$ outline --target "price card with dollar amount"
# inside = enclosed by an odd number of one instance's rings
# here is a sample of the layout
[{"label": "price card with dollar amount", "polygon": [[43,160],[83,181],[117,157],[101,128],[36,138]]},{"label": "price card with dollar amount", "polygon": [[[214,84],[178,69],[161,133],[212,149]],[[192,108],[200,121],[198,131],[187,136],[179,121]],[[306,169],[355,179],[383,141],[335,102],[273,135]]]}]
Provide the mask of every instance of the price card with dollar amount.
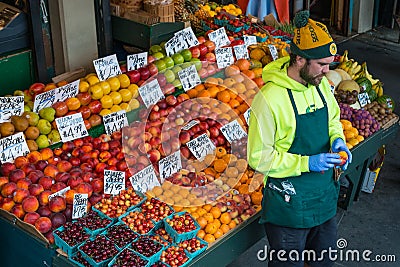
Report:
[{"label": "price card with dollar amount", "polygon": [[115,53],[112,55],[108,56],[94,60],[93,63],[97,75],[100,81],[103,81],[111,77],[117,76],[118,75],[122,73],[119,66],[118,60]]},{"label": "price card with dollar amount", "polygon": [[216,48],[218,48],[229,45],[230,43],[230,41],[227,35],[224,27],[222,27],[208,34],[209,39],[215,43]]},{"label": "price card with dollar amount", "polygon": [[184,130],[188,130],[194,126],[200,123],[199,122],[198,120],[192,120],[190,121],[181,128]]},{"label": "price card with dollar amount", "polygon": [[165,97],[163,93],[157,80],[156,78],[148,83],[142,86],[138,89],[140,95],[146,107],[148,108],[153,105],[157,103],[159,100],[164,98]]},{"label": "price card with dollar amount", "polygon": [[274,61],[279,58],[277,49],[276,48],[274,45],[268,45],[272,58]]},{"label": "price card with dollar amount", "polygon": [[160,182],[163,183],[165,179],[169,177],[173,174],[176,173],[182,169],[182,164],[181,160],[180,149],[172,154],[160,160],[158,164],[159,164]]},{"label": "price card with dollar amount", "polygon": [[244,35],[243,38],[246,46],[249,46],[253,44],[257,44],[257,41],[256,36],[250,35]]},{"label": "price card with dollar amount", "polygon": [[116,195],[120,193],[120,191],[125,190],[125,173],[126,172],[109,170],[105,169],[104,172],[104,194],[107,194]]},{"label": "price card with dollar amount", "polygon": [[82,217],[87,213],[88,195],[89,194],[83,194],[75,193],[74,195],[73,204],[72,215],[72,219],[77,219]]},{"label": "price card with dollar amount", "polygon": [[81,113],[77,113],[71,115],[58,118],[55,119],[57,127],[61,137],[63,143],[64,142],[65,142],[88,136],[88,132],[84,123],[84,121]]},{"label": "price card with dollar amount", "polygon": [[0,123],[10,121],[10,117],[14,115],[18,116],[22,114],[24,110],[24,97],[22,96],[12,96],[10,97],[0,97]]},{"label": "price card with dollar amount", "polygon": [[15,159],[16,158],[20,156],[26,156],[30,151],[27,145],[23,132],[19,132],[19,133],[9,136],[0,139],[0,157],[1,163],[3,163],[8,162],[13,163]]},{"label": "price card with dollar amount", "polygon": [[212,141],[211,140],[207,135],[206,133],[205,133],[201,135],[192,140],[187,143],[186,144],[189,149],[198,160],[203,160],[206,155],[209,154],[213,153],[213,152],[216,148]]},{"label": "price card with dollar amount", "polygon": [[191,65],[191,66],[182,70],[178,72],[178,76],[181,82],[183,88],[185,92],[191,89],[197,85],[201,83],[201,80],[196,69],[195,65]]},{"label": "price card with dollar amount", "polygon": [[232,49],[231,47],[226,47],[224,48],[216,48],[215,51],[216,59],[218,68],[224,68],[233,64],[234,63],[234,59]]},{"label": "price card with dollar amount", "polygon": [[220,129],[223,134],[228,141],[230,143],[231,143],[235,140],[237,140],[247,136],[247,134],[238,122],[239,121],[235,120],[221,127]]},{"label": "price card with dollar amount", "polygon": [[244,115],[245,120],[248,126],[249,124],[249,122],[251,110],[250,108],[246,110],[243,115]]},{"label": "price card with dollar amount", "polygon": [[52,106],[54,103],[64,101],[69,98],[74,97],[79,93],[79,87],[80,81],[79,79],[75,81],[67,84],[63,86],[44,92],[35,96],[34,103],[33,111],[37,113],[43,108]]},{"label": "price card with dollar amount", "polygon": [[127,67],[128,71],[135,70],[136,70],[147,65],[147,62],[148,52],[144,52],[142,53],[141,53],[130,55],[127,56]]},{"label": "price card with dollar amount", "polygon": [[234,52],[237,60],[238,59],[249,59],[249,55],[248,53],[247,46],[245,45],[236,45],[238,46],[233,46]]},{"label": "price card with dollar amount", "polygon": [[56,196],[60,196],[64,197],[66,192],[69,190],[70,190],[70,186],[67,187],[62,189],[48,196],[48,199],[49,201]]},{"label": "price card with dollar amount", "polygon": [[369,96],[367,92],[362,93],[358,94],[358,99],[361,107],[363,107],[371,102],[369,98]]},{"label": "price card with dollar amount", "polygon": [[144,193],[150,190],[154,187],[156,186],[160,186],[160,184],[157,178],[156,174],[152,165],[147,166],[147,167],[130,177],[130,181],[132,185],[133,188],[137,191]]},{"label": "price card with dollar amount", "polygon": [[189,48],[197,45],[201,43],[198,40],[191,27],[187,27],[182,30],[179,31],[174,34],[176,36],[182,36],[182,38],[186,44],[185,47],[185,48]]},{"label": "price card with dollar amount", "polygon": [[127,117],[126,112],[125,110],[121,110],[116,112],[108,114],[103,116],[103,123],[105,127],[106,133],[106,134],[110,135],[114,132],[118,131],[123,128],[123,127],[128,126],[128,121]]},{"label": "price card with dollar amount", "polygon": [[167,56],[171,56],[176,53],[177,53],[186,48],[185,45],[186,47],[185,41],[183,40],[181,35],[175,35],[169,40],[165,43],[165,49]]}]

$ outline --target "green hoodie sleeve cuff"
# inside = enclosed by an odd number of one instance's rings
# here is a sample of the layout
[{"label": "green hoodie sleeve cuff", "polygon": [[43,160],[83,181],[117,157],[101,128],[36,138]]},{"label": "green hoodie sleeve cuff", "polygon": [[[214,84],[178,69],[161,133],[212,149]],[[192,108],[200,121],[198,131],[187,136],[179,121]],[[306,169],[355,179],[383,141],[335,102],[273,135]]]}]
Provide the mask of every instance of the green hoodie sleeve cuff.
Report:
[{"label": "green hoodie sleeve cuff", "polygon": [[309,172],[309,156],[301,156],[301,163],[300,168],[302,169],[300,169],[302,173],[305,172]]}]

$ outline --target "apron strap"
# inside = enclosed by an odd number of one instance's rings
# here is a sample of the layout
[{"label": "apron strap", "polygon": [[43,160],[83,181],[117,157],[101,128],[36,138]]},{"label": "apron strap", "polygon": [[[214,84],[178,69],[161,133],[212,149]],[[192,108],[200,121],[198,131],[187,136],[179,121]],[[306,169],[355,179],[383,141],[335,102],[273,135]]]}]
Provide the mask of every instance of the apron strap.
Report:
[{"label": "apron strap", "polygon": [[[287,91],[292,105],[295,113],[295,114],[296,119],[299,114],[293,97],[292,90],[291,90],[287,88]],[[320,89],[319,90],[319,86],[316,87],[316,88],[319,95],[323,103],[324,107],[326,107],[327,106],[326,101]]]}]

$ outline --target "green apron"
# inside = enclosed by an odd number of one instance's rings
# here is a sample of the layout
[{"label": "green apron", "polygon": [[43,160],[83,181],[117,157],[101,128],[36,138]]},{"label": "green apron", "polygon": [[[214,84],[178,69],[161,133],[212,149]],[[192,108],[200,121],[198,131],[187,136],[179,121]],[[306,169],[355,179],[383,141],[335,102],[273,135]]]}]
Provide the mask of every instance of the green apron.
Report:
[{"label": "green apron", "polygon": [[[332,218],[336,213],[339,188],[339,184],[333,179],[333,169],[330,169],[322,173],[318,172],[311,172],[303,173],[299,176],[284,178],[276,178],[268,177],[267,183],[264,189],[262,204],[262,215],[259,223],[270,223],[282,226],[296,228],[310,228],[321,224]],[[323,108],[317,109],[316,111],[300,115],[295,104],[291,90],[287,89],[292,105],[295,114],[296,124],[295,138],[288,152],[295,154],[307,155],[309,156],[321,153],[327,153],[330,149],[330,142],[328,126],[328,111],[326,102],[319,88],[317,87],[318,93],[324,105]],[[286,185],[292,185],[295,191],[284,191]]]}]

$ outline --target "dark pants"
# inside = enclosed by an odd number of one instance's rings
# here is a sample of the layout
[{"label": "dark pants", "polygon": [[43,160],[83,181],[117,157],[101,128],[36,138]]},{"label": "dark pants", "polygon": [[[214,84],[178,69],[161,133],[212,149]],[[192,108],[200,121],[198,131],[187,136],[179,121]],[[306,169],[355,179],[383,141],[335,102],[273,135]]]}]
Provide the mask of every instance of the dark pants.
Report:
[{"label": "dark pants", "polygon": [[332,266],[333,262],[329,256],[329,250],[336,250],[337,232],[337,225],[336,218],[334,217],[323,224],[310,228],[304,228],[306,229],[284,227],[268,223],[264,224],[265,229],[269,243],[269,267],[303,267],[305,262],[310,266],[327,267]]}]

